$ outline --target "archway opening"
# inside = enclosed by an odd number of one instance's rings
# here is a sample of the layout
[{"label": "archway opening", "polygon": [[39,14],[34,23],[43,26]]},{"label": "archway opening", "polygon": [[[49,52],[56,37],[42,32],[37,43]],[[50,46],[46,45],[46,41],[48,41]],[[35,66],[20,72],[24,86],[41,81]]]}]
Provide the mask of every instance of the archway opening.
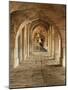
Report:
[{"label": "archway opening", "polygon": [[[47,64],[51,65],[49,64],[58,64],[60,63],[61,53],[61,38],[59,32],[58,34],[58,30],[56,30],[52,24],[48,26],[50,27],[47,29],[44,25],[47,23],[42,24],[42,22],[40,21],[41,23],[39,24],[38,24],[39,22],[37,22],[37,26],[35,22],[35,26],[33,23],[33,26],[31,25],[33,22],[34,21],[30,22],[32,23],[28,22],[28,25],[27,22],[22,23],[19,28],[16,36],[15,43],[15,50],[16,48],[15,53],[15,58],[14,67],[15,67],[19,66],[21,62],[26,60],[32,55],[36,56],[38,58],[39,56],[43,57],[43,56],[45,57],[44,60],[48,60],[47,63]],[[35,28],[30,28],[30,27],[34,27]],[[43,61],[43,58],[42,59]]]},{"label": "archway opening", "polygon": [[38,51],[42,52],[46,52],[47,50],[47,44],[48,42],[47,35],[48,37],[47,33],[48,35],[48,30],[45,29],[47,28],[43,27],[45,26],[39,25],[35,27],[32,33],[32,47],[33,51],[37,51],[38,53]]}]

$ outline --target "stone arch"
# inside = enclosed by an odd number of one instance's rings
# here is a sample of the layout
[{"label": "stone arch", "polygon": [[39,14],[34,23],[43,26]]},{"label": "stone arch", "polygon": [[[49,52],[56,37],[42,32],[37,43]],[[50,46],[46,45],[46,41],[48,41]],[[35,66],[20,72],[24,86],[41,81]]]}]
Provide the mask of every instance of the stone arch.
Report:
[{"label": "stone arch", "polygon": [[15,46],[14,59],[14,67],[15,69],[18,65],[19,67],[20,60],[19,62],[18,51],[18,38],[22,32],[21,33],[22,30],[25,26],[26,22],[22,23],[21,23],[20,27],[18,29],[15,40]]},{"label": "stone arch", "polygon": [[[48,27],[53,30],[52,35],[56,31],[58,36],[58,45],[61,44],[61,37],[57,29],[54,30],[53,25],[48,23],[48,22],[43,21],[39,19],[38,18],[33,20],[26,20],[26,21],[24,21],[23,23],[21,23],[21,25],[19,27],[16,35],[16,38],[15,38],[15,52],[14,53],[16,53],[14,54],[15,57],[14,57],[14,68],[16,68],[17,66],[19,66],[19,58],[18,58],[18,38],[21,33],[22,30],[25,27],[25,29],[24,29],[25,32],[24,33],[25,36],[24,37],[26,37],[26,32],[27,32],[27,25],[29,24],[29,26],[28,26],[29,28],[28,28],[30,30],[30,34],[31,34],[31,30],[33,30],[34,28],[40,24],[44,25],[44,27],[46,27],[48,29]],[[53,59],[54,58],[54,59],[58,57],[55,57],[55,53],[57,53],[57,51],[55,52],[54,49],[52,49],[52,52],[51,52],[50,56],[49,56],[50,58],[49,59]],[[61,50],[60,49],[61,49],[61,47],[59,47],[58,51],[59,50],[59,55],[57,55],[59,57],[61,56],[60,54],[62,53],[60,52]],[[57,59],[57,61],[56,60],[54,60],[52,62],[54,61],[54,63],[56,63],[56,64],[59,63],[59,59]],[[54,47],[55,48],[55,46],[53,41],[53,45],[51,46],[53,48]],[[53,38],[52,40],[55,41],[53,40],[54,39],[54,36],[50,38]],[[24,54],[28,51],[25,50]],[[27,43],[25,42],[25,47]],[[49,25],[52,25],[49,27]],[[46,24],[43,23],[45,22]],[[25,56],[24,58],[27,57]],[[51,61],[49,61],[51,63]],[[29,35],[30,36],[30,35]],[[50,41],[51,42],[51,41]],[[57,49],[56,49],[57,50]],[[60,56],[59,55],[60,55]]]}]

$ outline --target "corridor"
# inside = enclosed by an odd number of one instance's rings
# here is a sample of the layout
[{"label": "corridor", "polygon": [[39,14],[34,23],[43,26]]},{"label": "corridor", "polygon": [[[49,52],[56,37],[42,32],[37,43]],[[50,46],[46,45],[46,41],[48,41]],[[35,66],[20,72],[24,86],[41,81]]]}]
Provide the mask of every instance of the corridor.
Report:
[{"label": "corridor", "polygon": [[56,4],[58,5],[52,4],[46,4],[34,3],[16,2],[10,1],[10,45],[9,43],[10,52],[9,57],[10,55],[9,62],[9,68],[10,66],[9,73],[9,78],[10,88],[20,88],[31,87],[54,86],[66,85],[66,64],[65,66],[66,58],[66,34],[65,19],[66,15],[65,10],[66,12],[66,6],[64,5]]}]

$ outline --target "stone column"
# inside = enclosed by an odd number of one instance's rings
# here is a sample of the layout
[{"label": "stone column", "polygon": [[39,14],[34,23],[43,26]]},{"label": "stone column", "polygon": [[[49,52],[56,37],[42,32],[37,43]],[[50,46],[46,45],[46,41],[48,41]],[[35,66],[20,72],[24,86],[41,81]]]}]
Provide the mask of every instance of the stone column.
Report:
[{"label": "stone column", "polygon": [[27,55],[27,28],[25,24],[24,36],[24,61],[26,59]]},{"label": "stone column", "polygon": [[62,62],[62,66],[65,67],[65,48],[63,48],[63,57]]},{"label": "stone column", "polygon": [[51,56],[51,25],[48,31],[48,56]]},{"label": "stone column", "polygon": [[14,50],[15,54],[14,63],[14,67],[15,69],[18,65],[19,67],[20,62],[21,64],[22,58],[22,32],[20,32],[20,34],[16,37],[15,46],[15,52]]},{"label": "stone column", "polygon": [[24,61],[24,30],[25,28],[23,26],[22,33],[22,61]]},{"label": "stone column", "polygon": [[14,61],[14,68],[16,68],[19,64],[18,52],[18,38],[16,38],[15,45],[15,52],[14,50],[15,55],[13,56],[15,56]]},{"label": "stone column", "polygon": [[53,58],[55,53],[54,51],[55,47],[54,49],[54,39],[55,41],[54,36],[54,27],[52,25],[52,42],[51,40],[52,44],[52,48],[51,46],[52,51],[51,55],[52,55]]},{"label": "stone column", "polygon": [[55,35],[55,59],[57,64],[60,64],[60,52],[61,44],[60,46],[61,39],[58,37],[60,37],[58,32],[56,30]]},{"label": "stone column", "polygon": [[[61,47],[62,47],[61,43],[61,39],[60,35],[58,35],[59,41],[58,39],[59,45],[58,55],[59,63],[62,64],[61,52]],[[62,52],[63,54],[63,49]]]},{"label": "stone column", "polygon": [[[28,46],[28,52],[27,56],[29,57],[29,28],[27,28],[27,38],[28,42],[27,40],[28,44],[27,42]],[[28,25],[29,27],[29,24]]]},{"label": "stone column", "polygon": [[59,35],[59,58],[61,58],[61,39]]},{"label": "stone column", "polygon": [[19,61],[21,64],[22,60],[22,31],[21,29],[20,36],[20,44],[19,42],[20,46],[20,61]]}]

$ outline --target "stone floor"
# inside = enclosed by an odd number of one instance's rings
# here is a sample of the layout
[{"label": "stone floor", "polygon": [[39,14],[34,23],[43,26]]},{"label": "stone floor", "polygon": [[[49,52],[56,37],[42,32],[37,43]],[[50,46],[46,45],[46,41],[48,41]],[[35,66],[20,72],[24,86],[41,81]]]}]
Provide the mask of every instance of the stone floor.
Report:
[{"label": "stone floor", "polygon": [[50,86],[61,85],[65,85],[65,71],[63,67],[59,66],[48,66],[44,64],[43,65],[40,63],[34,64],[34,65],[30,63],[24,63],[20,65],[20,66],[15,69],[10,71],[10,88],[19,88],[24,87],[22,88],[26,87],[30,87],[45,86]]}]

